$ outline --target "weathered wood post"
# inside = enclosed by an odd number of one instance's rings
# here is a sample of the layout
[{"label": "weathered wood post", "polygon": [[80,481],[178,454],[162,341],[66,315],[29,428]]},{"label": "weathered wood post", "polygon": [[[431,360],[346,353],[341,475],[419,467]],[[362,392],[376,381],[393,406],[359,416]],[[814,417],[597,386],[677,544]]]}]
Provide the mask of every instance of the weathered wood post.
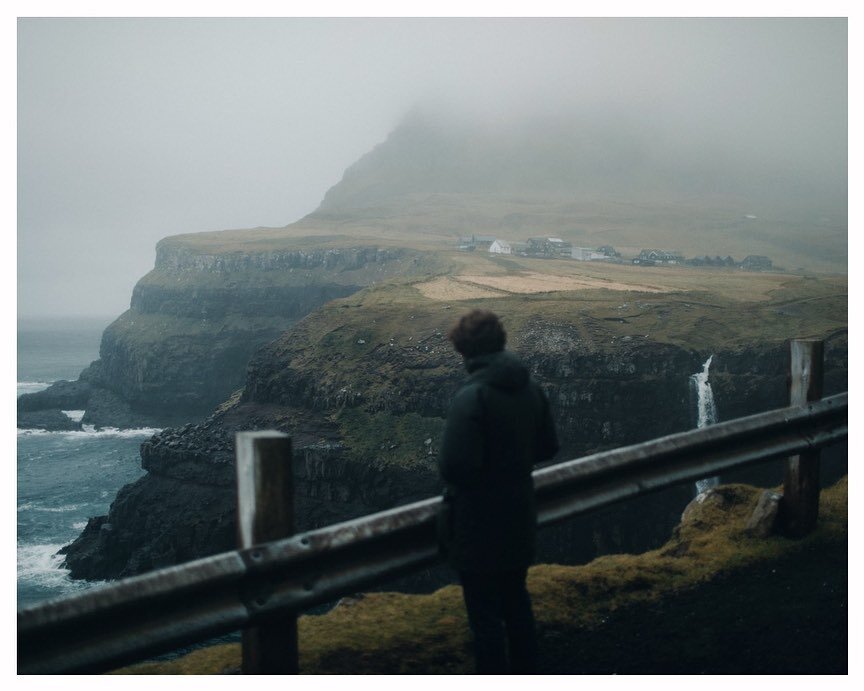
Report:
[{"label": "weathered wood post", "polygon": [[[820,452],[817,448],[789,458],[786,466],[782,507],[785,534],[795,537],[802,536],[814,529],[818,518],[820,483],[819,477],[820,465]],[[802,340],[790,341],[790,405],[801,405],[821,399],[823,387],[823,342],[819,340]]]},{"label": "weathered wood post", "polygon": [[[238,505],[238,542],[240,549],[246,549],[262,543],[291,536],[294,532],[292,455],[291,438],[279,432],[270,431],[236,433],[236,460]],[[242,634],[242,669],[244,674],[297,674],[298,668],[297,614],[287,614],[276,622],[244,630]],[[266,592],[254,596],[266,599]]]}]

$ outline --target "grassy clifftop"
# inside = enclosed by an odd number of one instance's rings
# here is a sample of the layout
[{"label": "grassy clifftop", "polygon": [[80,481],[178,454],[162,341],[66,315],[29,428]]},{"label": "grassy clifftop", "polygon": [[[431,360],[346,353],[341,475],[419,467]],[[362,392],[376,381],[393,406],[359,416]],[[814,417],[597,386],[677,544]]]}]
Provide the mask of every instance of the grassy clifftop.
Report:
[{"label": "grassy clifftop", "polygon": [[460,236],[491,235],[515,242],[538,236],[556,236],[583,247],[614,246],[627,257],[638,255],[642,248],[657,248],[681,251],[686,257],[731,255],[739,261],[749,254],[768,255],[776,265],[791,271],[847,272],[847,231],[842,212],[833,210],[826,212],[791,210],[787,208],[756,208],[743,202],[708,199],[677,201],[641,201],[592,197],[450,193],[417,193],[403,196],[379,206],[327,212],[319,211],[287,227],[244,229],[187,234],[167,238],[161,242],[207,254],[249,253],[311,248],[335,248],[365,244],[444,252],[455,246]]},{"label": "grassy clifftop", "polygon": [[419,278],[404,277],[370,287],[350,297],[334,301],[307,317],[305,330],[317,348],[342,353],[336,364],[390,342],[408,346],[448,328],[459,314],[476,306],[490,309],[501,315],[510,334],[523,334],[539,314],[548,322],[572,325],[586,348],[612,350],[634,340],[647,339],[695,350],[782,341],[791,337],[823,336],[847,325],[847,277],[806,277],[777,274],[756,274],[733,270],[674,267],[643,268],[627,265],[594,265],[564,260],[480,257],[454,253],[449,257],[457,269],[450,274]]},{"label": "grassy clifftop", "polygon": [[[508,345],[562,385],[568,382],[580,396],[612,388],[625,371],[664,382],[685,380],[710,353],[731,352],[756,344],[779,351],[787,338],[827,337],[847,328],[846,278],[812,278],[716,270],[704,272],[680,267],[642,269],[630,266],[587,267],[564,261],[478,259],[461,267],[461,273],[422,279],[403,278],[371,287],[323,306],[255,355],[247,376],[246,397],[261,402],[305,401],[308,407],[330,411],[349,448],[358,459],[390,460],[400,466],[411,465],[427,451],[422,442],[439,436],[447,399],[463,376],[461,361],[445,337],[458,315],[473,307],[489,308],[501,316],[508,333]],[[592,407],[612,420],[626,417],[620,410],[604,409],[599,397]],[[670,364],[673,352],[694,362]],[[751,357],[749,367],[759,367]]]},{"label": "grassy clifftop", "polygon": [[[745,485],[722,486],[692,506],[666,545],[643,554],[603,556],[583,566],[537,565],[530,570],[528,582],[538,622],[543,672],[568,674],[589,673],[845,673],[847,669],[847,598],[848,482],[845,478],[822,493],[819,526],[812,534],[798,542],[777,536],[764,539],[749,536],[744,529],[761,491]],[[469,634],[459,587],[449,586],[429,595],[377,593],[347,598],[325,616],[302,616],[299,623],[301,672],[308,674],[469,673],[472,669]],[[236,673],[239,669],[239,643],[206,648],[171,662],[141,664],[121,671],[134,674],[179,674]]]}]

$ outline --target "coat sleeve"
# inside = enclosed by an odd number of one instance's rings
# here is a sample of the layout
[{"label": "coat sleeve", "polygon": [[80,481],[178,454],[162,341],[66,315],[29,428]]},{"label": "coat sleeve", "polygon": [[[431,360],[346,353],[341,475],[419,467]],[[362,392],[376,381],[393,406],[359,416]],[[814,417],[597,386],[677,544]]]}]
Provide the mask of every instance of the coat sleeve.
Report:
[{"label": "coat sleeve", "polygon": [[482,423],[483,413],[479,398],[479,391],[477,387],[466,387],[457,393],[450,406],[441,443],[441,449],[438,462],[440,474],[446,482],[456,486],[469,486],[479,482],[484,454],[484,441]]}]

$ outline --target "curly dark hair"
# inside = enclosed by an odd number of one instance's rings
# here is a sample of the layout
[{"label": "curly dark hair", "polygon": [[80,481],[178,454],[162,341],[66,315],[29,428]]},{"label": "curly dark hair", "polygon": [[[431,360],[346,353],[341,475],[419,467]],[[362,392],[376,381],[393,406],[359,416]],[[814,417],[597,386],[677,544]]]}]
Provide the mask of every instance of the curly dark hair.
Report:
[{"label": "curly dark hair", "polygon": [[448,333],[448,339],[452,342],[455,349],[465,358],[469,358],[484,354],[496,352],[503,350],[506,342],[506,333],[497,315],[487,310],[475,309],[461,316]]}]

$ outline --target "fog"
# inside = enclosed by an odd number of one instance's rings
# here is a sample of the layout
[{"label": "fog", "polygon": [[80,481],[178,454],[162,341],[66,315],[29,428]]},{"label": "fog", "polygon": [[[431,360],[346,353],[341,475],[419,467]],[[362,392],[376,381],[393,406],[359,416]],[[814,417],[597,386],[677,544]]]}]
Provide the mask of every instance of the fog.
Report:
[{"label": "fog", "polygon": [[844,19],[468,19],[21,19],[18,28],[18,315],[114,315],[127,308],[134,282],[152,268],[157,240],[173,234],[230,228],[286,225],[313,211],[349,165],[386,138],[407,114],[419,108],[442,120],[481,122],[485,130],[505,132],[536,116],[636,123],[687,160],[714,157],[731,166],[794,170],[799,177],[845,190],[847,137],[847,25]]}]

